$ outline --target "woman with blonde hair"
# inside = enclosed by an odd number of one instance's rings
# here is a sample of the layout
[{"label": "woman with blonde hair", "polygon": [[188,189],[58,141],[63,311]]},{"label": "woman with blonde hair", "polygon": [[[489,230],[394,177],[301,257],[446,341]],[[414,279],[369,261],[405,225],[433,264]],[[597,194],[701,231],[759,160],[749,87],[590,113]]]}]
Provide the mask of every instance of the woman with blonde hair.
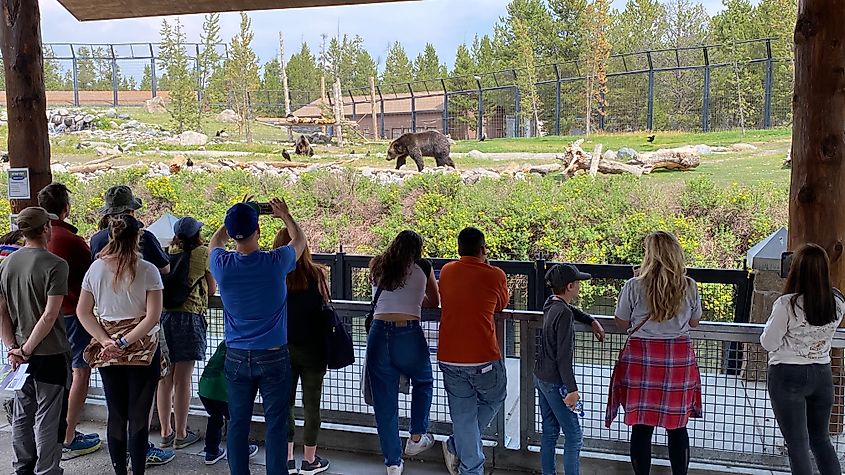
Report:
[{"label": "woman with blonde hair", "polygon": [[692,342],[689,336],[690,329],[698,326],[702,313],[701,301],[695,281],[686,275],[682,248],[674,235],[661,231],[646,236],[643,262],[636,276],[625,283],[619,297],[615,313],[617,325],[628,333],[628,339],[620,355],[612,377],[605,424],[608,428],[622,406],[625,413],[625,423],[631,427],[630,454],[635,475],[649,475],[651,464],[652,438],[655,426],[667,429],[669,457],[673,475],[687,475],[689,463],[689,439],[686,427],[690,418],[701,418],[702,412],[701,379]]},{"label": "woman with blonde hair", "polygon": [[109,241],[85,275],[77,308],[77,315],[84,328],[92,337],[92,342],[84,351],[85,360],[91,367],[99,369],[108,408],[107,441],[114,472],[118,475],[127,474],[127,448],[130,456],[132,472],[136,475],[144,474],[148,449],[149,415],[161,371],[158,332],[162,308],[162,280],[158,269],[152,264],[141,259],[139,252],[139,242],[142,226],[132,215],[111,216],[108,227]]},{"label": "woman with blonde hair", "polygon": [[768,386],[773,412],[786,442],[792,474],[807,475],[813,474],[810,453],[814,455],[819,472],[823,475],[841,474],[841,469],[837,454],[830,440],[829,425],[834,397],[834,390],[830,355],[833,337],[845,313],[845,297],[832,286],[829,269],[829,259],[825,249],[815,244],[806,244],[795,251],[783,294],[773,305],[771,315],[761,336],[761,344],[769,353]]}]

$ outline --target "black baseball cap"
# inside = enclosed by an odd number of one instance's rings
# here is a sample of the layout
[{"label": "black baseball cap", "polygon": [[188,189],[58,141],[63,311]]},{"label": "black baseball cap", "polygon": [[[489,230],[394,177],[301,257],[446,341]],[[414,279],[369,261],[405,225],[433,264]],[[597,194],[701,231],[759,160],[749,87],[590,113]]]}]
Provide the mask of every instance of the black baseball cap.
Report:
[{"label": "black baseball cap", "polygon": [[592,278],[590,274],[579,271],[574,265],[568,264],[557,264],[548,270],[545,276],[546,281],[549,286],[554,289],[559,289],[564,288],[569,284],[576,281],[588,280]]}]

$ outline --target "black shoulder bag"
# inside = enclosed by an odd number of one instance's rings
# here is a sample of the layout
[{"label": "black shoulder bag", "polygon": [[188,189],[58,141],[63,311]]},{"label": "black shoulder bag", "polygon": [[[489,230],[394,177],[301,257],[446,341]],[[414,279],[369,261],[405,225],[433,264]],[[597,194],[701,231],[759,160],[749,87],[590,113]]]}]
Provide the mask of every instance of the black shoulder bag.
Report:
[{"label": "black shoulder bag", "polygon": [[326,356],[327,368],[334,370],[341,369],[351,365],[355,362],[355,358],[353,342],[352,338],[343,321],[339,316],[331,303],[328,290],[324,281],[321,277],[321,286],[326,296],[323,306],[322,311],[328,327],[326,333]]}]

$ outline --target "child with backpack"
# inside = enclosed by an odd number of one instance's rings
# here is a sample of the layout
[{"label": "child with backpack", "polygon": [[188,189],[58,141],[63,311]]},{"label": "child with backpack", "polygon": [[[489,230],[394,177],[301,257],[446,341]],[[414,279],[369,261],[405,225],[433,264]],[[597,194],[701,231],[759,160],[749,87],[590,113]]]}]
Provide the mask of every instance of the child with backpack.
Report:
[{"label": "child with backpack", "polygon": [[[208,269],[209,250],[202,242],[200,234],[203,224],[192,217],[184,217],[173,223],[174,238],[168,250],[170,272],[162,277],[164,285],[161,325],[171,366],[169,372],[159,382],[157,397],[157,407],[161,426],[162,448],[184,449],[200,440],[199,434],[187,429],[187,423],[191,392],[191,379],[195,362],[205,360],[207,323],[204,315],[208,305],[208,297],[216,291],[216,284]],[[175,414],[175,428],[171,423],[171,413]]]},{"label": "child with backpack", "polygon": [[552,475],[556,474],[555,449],[561,430],[565,435],[564,456],[564,474],[569,475],[578,475],[580,468],[579,460],[582,443],[582,432],[579,419],[583,414],[579,391],[574,372],[573,355],[575,340],[575,321],[590,324],[596,339],[603,342],[605,330],[593,317],[570,305],[580,292],[580,281],[591,279],[590,275],[579,271],[575,266],[557,264],[546,273],[546,281],[553,292],[544,305],[543,331],[534,371],[534,384],[539,396],[542,419],[541,454],[542,475]]},{"label": "child with backpack", "polygon": [[[226,450],[220,447],[223,431],[224,421],[229,419],[227,388],[224,372],[226,349],[225,341],[221,341],[217,349],[206,365],[200,379],[198,392],[201,401],[209,416],[206,429],[205,440],[205,465],[213,465],[226,456]],[[253,458],[258,452],[258,447],[253,444],[249,444],[249,455]]]}]

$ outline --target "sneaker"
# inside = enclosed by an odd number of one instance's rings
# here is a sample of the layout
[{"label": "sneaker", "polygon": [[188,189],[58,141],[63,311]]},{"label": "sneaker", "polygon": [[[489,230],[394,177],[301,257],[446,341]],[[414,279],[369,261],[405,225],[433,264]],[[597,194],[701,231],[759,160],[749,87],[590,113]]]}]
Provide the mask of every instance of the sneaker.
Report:
[{"label": "sneaker", "polygon": [[321,458],[319,456],[315,456],[314,462],[309,462],[302,460],[300,469],[299,474],[304,475],[313,475],[327,471],[329,467],[329,461]]},{"label": "sneaker", "polygon": [[171,450],[157,448],[150,443],[146,457],[146,466],[155,466],[167,464],[175,458],[175,452]]},{"label": "sneaker", "polygon": [[257,455],[259,451],[259,447],[257,445],[253,444],[249,444],[249,458],[253,458]]},{"label": "sneaker", "polygon": [[186,448],[202,439],[197,433],[187,430],[185,438],[179,438],[175,439],[175,449],[182,449]]},{"label": "sneaker", "polygon": [[205,452],[205,465],[213,465],[215,464],[226,456],[226,450],[218,447],[217,454]]},{"label": "sneaker", "polygon": [[[287,464],[288,470],[288,475],[296,475],[300,473],[296,467],[296,461],[294,460],[288,460]],[[305,463],[303,460],[303,464]]]},{"label": "sneaker", "polygon": [[95,439],[87,439],[81,434],[77,434],[71,442],[70,444],[63,444],[62,449],[62,454],[61,459],[64,461],[92,453],[100,449],[102,444],[99,438]]},{"label": "sneaker", "polygon": [[443,453],[446,467],[450,475],[460,475],[459,472],[460,461],[456,454],[452,453],[448,446],[448,441],[443,441],[441,445],[442,445]]},{"label": "sneaker", "polygon": [[387,467],[387,475],[402,475],[404,467],[404,462],[400,462],[400,465],[396,465],[390,466]]},{"label": "sneaker", "polygon": [[418,442],[415,442],[410,438],[407,440],[404,452],[406,456],[415,456],[433,447],[435,442],[434,437],[430,434],[423,434]]},{"label": "sneaker", "polygon": [[175,440],[175,431],[172,431],[168,436],[164,437],[162,437],[162,440],[159,446],[162,448],[172,448]]},{"label": "sneaker", "polygon": [[79,431],[75,431],[75,437],[81,437],[87,439],[89,439],[100,440],[100,436],[98,433],[94,433],[84,434]]}]

